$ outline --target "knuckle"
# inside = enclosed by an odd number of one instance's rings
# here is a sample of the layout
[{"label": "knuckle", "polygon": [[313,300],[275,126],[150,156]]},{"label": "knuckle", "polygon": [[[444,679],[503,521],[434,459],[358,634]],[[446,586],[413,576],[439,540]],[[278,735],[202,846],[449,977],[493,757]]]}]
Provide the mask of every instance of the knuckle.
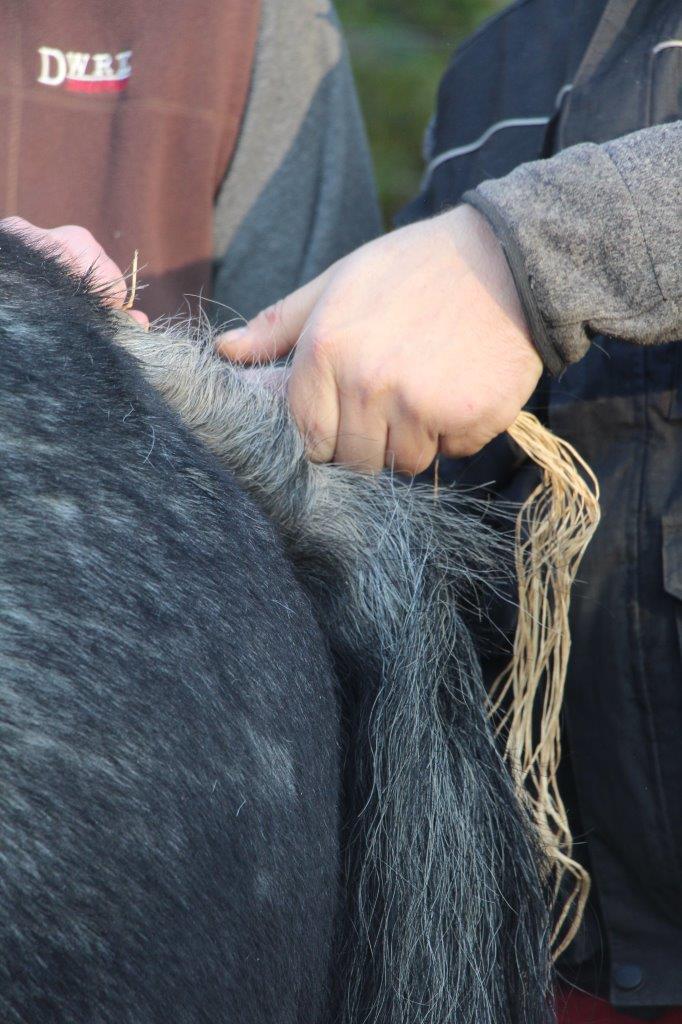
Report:
[{"label": "knuckle", "polygon": [[365,362],[361,362],[356,368],[353,378],[353,391],[361,405],[366,406],[391,392],[394,384],[388,367]]},{"label": "knuckle", "polygon": [[427,411],[424,406],[424,398],[418,391],[406,386],[397,397],[397,402],[400,413],[402,417],[409,422],[416,424],[421,424],[425,417]]}]

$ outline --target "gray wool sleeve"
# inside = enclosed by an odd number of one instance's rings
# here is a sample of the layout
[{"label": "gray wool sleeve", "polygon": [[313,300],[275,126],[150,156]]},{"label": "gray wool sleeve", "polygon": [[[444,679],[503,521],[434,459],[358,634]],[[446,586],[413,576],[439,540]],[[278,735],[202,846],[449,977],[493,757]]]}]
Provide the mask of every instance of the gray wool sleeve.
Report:
[{"label": "gray wool sleeve", "polygon": [[643,345],[682,339],[682,121],[646,129],[604,144],[579,144],[550,159],[522,165],[502,179],[487,181],[463,198],[487,217],[503,247],[522,300],[532,334],[548,370],[555,375],[585,354],[593,334],[602,333]]},{"label": "gray wool sleeve", "polygon": [[215,252],[214,301],[228,306],[208,305],[212,320],[224,323],[232,316],[249,317],[320,273],[332,262],[380,233],[381,224],[367,141],[344,40],[330,0],[264,0],[249,100],[236,150],[216,203],[214,222]]}]

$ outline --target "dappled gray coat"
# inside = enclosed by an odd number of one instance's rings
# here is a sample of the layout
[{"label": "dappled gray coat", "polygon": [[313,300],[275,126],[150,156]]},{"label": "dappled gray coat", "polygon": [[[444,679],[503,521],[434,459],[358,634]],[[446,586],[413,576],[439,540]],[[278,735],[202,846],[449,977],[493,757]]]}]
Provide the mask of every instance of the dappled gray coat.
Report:
[{"label": "dappled gray coat", "polygon": [[[5,232],[0,235],[0,792],[0,1018],[5,1022],[312,1024],[338,1019],[386,1024],[541,1024],[550,1018],[547,924],[538,857],[487,724],[477,656],[461,610],[474,617],[478,591],[494,582],[499,549],[476,510],[449,498],[308,463],[282,400],[248,376],[220,363],[199,338],[146,334],[107,311],[85,283]],[[170,411],[143,373],[178,411]]]}]

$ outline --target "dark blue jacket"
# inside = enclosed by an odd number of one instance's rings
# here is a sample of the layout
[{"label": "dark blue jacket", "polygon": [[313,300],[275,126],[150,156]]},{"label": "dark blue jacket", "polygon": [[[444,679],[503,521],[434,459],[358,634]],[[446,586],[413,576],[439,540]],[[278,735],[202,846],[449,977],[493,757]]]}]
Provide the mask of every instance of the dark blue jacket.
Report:
[{"label": "dark blue jacket", "polygon": [[[566,697],[563,790],[570,806],[577,856],[589,866],[595,887],[580,935],[560,964],[560,973],[597,992],[628,1012],[650,1017],[661,1007],[682,1005],[682,345],[644,348],[597,336],[588,355],[557,379],[545,381],[534,401],[555,432],[571,441],[593,466],[602,487],[603,521],[581,568],[572,609],[573,648]],[[428,169],[420,196],[399,217],[404,222],[433,214],[453,204],[483,180],[504,175],[520,163],[546,157],[580,141],[603,142],[647,126],[682,118],[682,0],[520,0],[487,24],[459,50],[441,82],[436,115],[427,136]],[[519,498],[531,474],[503,440],[455,471],[471,484],[496,479],[496,490]]]}]

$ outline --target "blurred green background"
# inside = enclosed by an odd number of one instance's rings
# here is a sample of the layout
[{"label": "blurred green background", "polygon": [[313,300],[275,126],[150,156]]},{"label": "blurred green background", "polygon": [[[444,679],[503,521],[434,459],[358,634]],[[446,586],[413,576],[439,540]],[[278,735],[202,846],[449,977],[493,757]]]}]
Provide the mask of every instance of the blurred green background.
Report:
[{"label": "blurred green background", "polygon": [[361,101],[366,119],[385,220],[389,226],[394,213],[416,193],[422,173],[422,137],[434,106],[438,81],[455,47],[483,20],[505,5],[505,0],[336,0],[336,7],[346,30]]}]

